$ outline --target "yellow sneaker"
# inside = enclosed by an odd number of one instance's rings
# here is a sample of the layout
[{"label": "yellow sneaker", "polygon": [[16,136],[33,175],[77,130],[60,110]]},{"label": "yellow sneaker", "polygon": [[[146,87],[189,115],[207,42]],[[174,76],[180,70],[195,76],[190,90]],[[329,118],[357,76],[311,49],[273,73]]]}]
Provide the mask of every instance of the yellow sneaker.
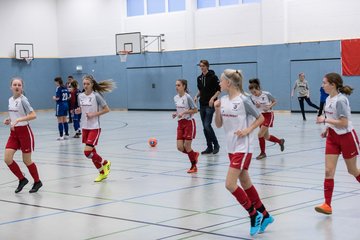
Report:
[{"label": "yellow sneaker", "polygon": [[96,182],[100,182],[108,177],[104,175],[106,174],[99,173],[98,177],[93,181]]},{"label": "yellow sneaker", "polygon": [[103,167],[104,174],[105,178],[107,177],[110,172],[111,163],[108,159],[107,162]]}]

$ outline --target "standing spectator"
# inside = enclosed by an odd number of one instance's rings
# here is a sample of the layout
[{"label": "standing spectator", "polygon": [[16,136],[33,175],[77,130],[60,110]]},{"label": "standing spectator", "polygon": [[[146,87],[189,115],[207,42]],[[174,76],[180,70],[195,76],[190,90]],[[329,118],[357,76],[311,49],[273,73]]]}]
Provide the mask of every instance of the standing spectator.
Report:
[{"label": "standing spectator", "polygon": [[199,64],[201,71],[201,75],[197,77],[197,81],[198,93],[194,98],[195,104],[200,96],[200,112],[201,120],[203,125],[203,129],[207,144],[206,150],[202,151],[201,154],[209,154],[211,153],[216,154],[219,152],[220,146],[214,131],[211,125],[212,124],[213,116],[215,111],[214,106],[214,102],[218,97],[220,93],[219,79],[218,78],[213,70],[209,70],[209,62],[206,60],[200,60]]}]

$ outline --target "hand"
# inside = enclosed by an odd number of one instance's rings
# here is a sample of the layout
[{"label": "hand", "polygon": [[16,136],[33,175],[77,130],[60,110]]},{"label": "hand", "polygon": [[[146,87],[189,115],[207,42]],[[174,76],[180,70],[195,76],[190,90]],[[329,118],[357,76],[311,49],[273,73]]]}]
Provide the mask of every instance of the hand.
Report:
[{"label": "hand", "polygon": [[250,133],[250,129],[248,128],[241,130],[237,130],[234,134],[238,136],[239,137],[245,137],[246,136]]},{"label": "hand", "polygon": [[324,123],[325,119],[325,117],[323,116],[318,116],[316,120],[316,123],[319,124]]},{"label": "hand", "polygon": [[195,104],[197,103],[198,97],[196,95],[193,100],[194,100]]},{"label": "hand", "polygon": [[96,117],[97,116],[96,112],[88,112],[87,114],[86,112],[86,116],[88,119],[91,118]]},{"label": "hand", "polygon": [[70,110],[70,113],[73,114],[74,114],[74,109]]},{"label": "hand", "polygon": [[180,119],[182,118],[184,114],[182,113],[180,113],[176,116]]},{"label": "hand", "polygon": [[214,107],[217,108],[217,109],[221,107],[221,101],[219,99],[214,102]]},{"label": "hand", "polygon": [[327,136],[328,131],[327,130],[323,132],[322,132],[320,136],[323,138],[326,138]]},{"label": "hand", "polygon": [[178,113],[172,113],[172,117],[173,119],[176,118],[177,114]]},{"label": "hand", "polygon": [[54,99],[52,100],[57,100],[56,96],[51,97]]},{"label": "hand", "polygon": [[261,104],[258,102],[256,102],[255,105],[257,108],[260,108]]},{"label": "hand", "polygon": [[266,105],[262,108],[266,111],[267,111],[271,109],[271,106],[270,105]]},{"label": "hand", "polygon": [[209,101],[209,107],[213,107],[214,105],[214,100],[212,97]]},{"label": "hand", "polygon": [[9,119],[6,119],[2,122],[6,125],[7,125],[11,124],[11,120],[8,118]]},{"label": "hand", "polygon": [[75,110],[75,114],[80,114],[81,113],[81,109],[80,108],[76,108]]},{"label": "hand", "polygon": [[12,131],[16,130],[14,128],[17,124],[19,122],[17,118],[15,122],[11,122],[11,123],[10,127]]}]

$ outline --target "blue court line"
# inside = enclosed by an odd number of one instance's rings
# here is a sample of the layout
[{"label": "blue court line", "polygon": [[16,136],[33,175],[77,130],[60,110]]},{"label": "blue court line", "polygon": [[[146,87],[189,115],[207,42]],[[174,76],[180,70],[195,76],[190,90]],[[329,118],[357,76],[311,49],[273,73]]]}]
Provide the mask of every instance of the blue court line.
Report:
[{"label": "blue court line", "polygon": [[[96,217],[118,220],[136,223],[149,225],[168,228],[181,230],[186,231],[195,232],[203,234],[213,235],[223,237],[237,239],[241,239],[248,240],[250,239],[246,238],[234,236],[209,232],[188,228],[169,225],[158,223],[156,223],[131,219],[118,217],[104,215],[92,213],[83,212],[76,210],[69,210],[60,208],[48,207],[39,205],[23,203],[13,201],[3,200],[0,199],[1,202],[3,202],[22,205],[39,208],[51,210],[60,211],[59,213],[49,214],[47,215],[51,215],[63,213],[72,213],[79,214]],[[35,219],[40,217],[42,216],[29,218],[27,219]],[[14,222],[12,223],[22,221],[20,220],[16,220],[11,222]],[[5,225],[3,224],[0,223],[0,225]]]}]

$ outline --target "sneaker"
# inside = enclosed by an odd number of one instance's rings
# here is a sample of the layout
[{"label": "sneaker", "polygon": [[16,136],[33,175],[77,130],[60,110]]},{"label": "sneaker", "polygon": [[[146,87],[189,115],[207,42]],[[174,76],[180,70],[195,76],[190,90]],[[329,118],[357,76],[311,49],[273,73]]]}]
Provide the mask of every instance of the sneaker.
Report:
[{"label": "sneaker", "polygon": [[332,214],[332,210],[331,206],[327,205],[329,204],[324,203],[323,204],[315,207],[315,211],[317,211],[317,212],[329,215]]},{"label": "sneaker", "polygon": [[280,139],[280,144],[279,142],[281,152],[285,151],[284,150],[284,145],[285,139]]},{"label": "sneaker", "polygon": [[80,138],[80,137],[77,132],[73,137],[74,138]]},{"label": "sneaker", "polygon": [[259,232],[263,216],[262,213],[261,213],[257,211],[257,214],[256,212],[255,216],[250,217],[251,221],[250,231],[250,235],[253,236],[257,234]]},{"label": "sneaker", "polygon": [[80,136],[82,134],[81,130],[78,130],[76,134]]},{"label": "sneaker", "polygon": [[100,182],[108,177],[104,175],[105,174],[99,173],[98,177],[93,181],[96,182]]},{"label": "sneaker", "polygon": [[111,163],[108,159],[107,162],[104,166],[103,164],[104,177],[107,178],[107,177],[110,172]]},{"label": "sneaker", "polygon": [[263,233],[268,226],[270,224],[274,222],[274,219],[269,213],[268,217],[264,218],[263,219],[261,223],[261,224],[260,228],[259,233]]},{"label": "sneaker", "polygon": [[209,154],[213,153],[213,149],[207,148],[207,149],[201,152],[201,154]]},{"label": "sneaker", "polygon": [[19,183],[17,189],[16,188],[15,193],[20,193],[18,192],[22,191],[23,187],[29,182],[27,178],[23,178],[22,180],[19,180]]},{"label": "sneaker", "polygon": [[61,141],[65,139],[64,138],[63,136],[62,137],[58,137],[57,140],[57,141]]},{"label": "sneaker", "polygon": [[196,165],[192,165],[191,168],[186,172],[189,173],[196,173],[197,171],[197,166]]},{"label": "sneaker", "polygon": [[255,158],[258,160],[260,160],[267,157],[266,154],[267,153],[261,153]]},{"label": "sneaker", "polygon": [[214,147],[213,154],[217,154],[219,152],[220,148],[220,146],[219,145],[215,145]]},{"label": "sneaker", "polygon": [[64,135],[64,138],[65,140],[69,138],[69,134],[65,134],[67,135]]},{"label": "sneaker", "polygon": [[38,191],[43,185],[41,181],[36,182],[34,183],[32,188],[30,189],[29,193],[34,193]]}]

